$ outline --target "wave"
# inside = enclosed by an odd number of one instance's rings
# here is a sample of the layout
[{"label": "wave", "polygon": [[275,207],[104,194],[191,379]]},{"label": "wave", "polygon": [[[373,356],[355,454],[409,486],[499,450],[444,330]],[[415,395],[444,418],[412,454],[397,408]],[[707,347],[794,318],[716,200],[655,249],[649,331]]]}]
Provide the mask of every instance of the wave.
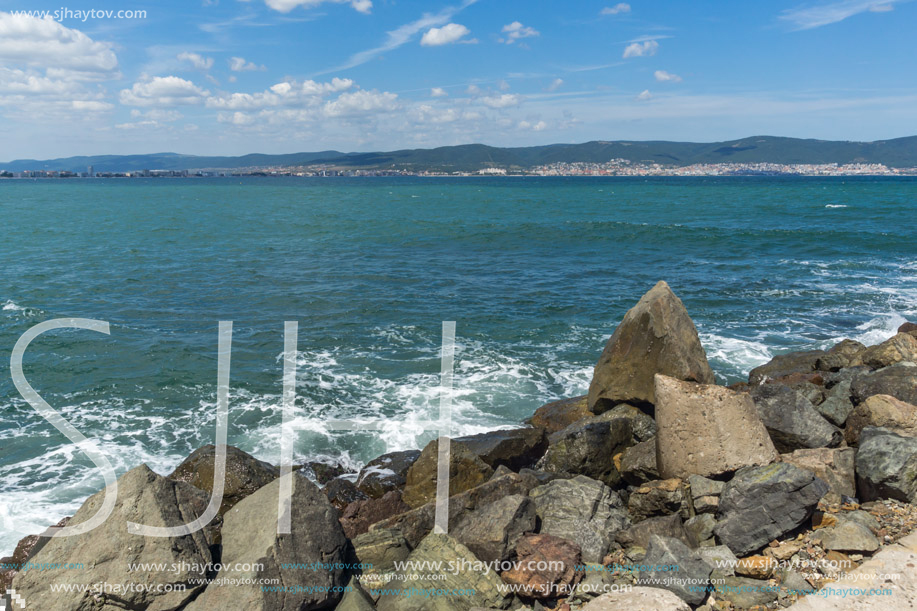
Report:
[{"label": "wave", "polygon": [[848,206],[849,205],[837,204],[828,204],[824,206],[826,207],[825,208],[833,209],[842,208],[847,208]]}]

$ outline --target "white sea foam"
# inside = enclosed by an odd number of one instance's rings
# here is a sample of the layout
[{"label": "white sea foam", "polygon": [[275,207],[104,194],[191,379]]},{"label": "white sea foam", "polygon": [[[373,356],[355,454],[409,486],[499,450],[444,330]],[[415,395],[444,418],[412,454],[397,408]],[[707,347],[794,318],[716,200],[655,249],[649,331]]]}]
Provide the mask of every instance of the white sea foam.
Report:
[{"label": "white sea foam", "polygon": [[828,204],[824,206],[826,207],[825,208],[833,209],[842,208],[847,208],[848,206],[849,205],[837,204]]},{"label": "white sea foam", "polygon": [[[726,366],[737,369],[744,373],[769,361],[773,356],[771,349],[762,342],[718,335],[710,333],[700,333],[699,336],[712,368],[716,371]],[[718,377],[724,380],[725,376],[718,372]]]}]

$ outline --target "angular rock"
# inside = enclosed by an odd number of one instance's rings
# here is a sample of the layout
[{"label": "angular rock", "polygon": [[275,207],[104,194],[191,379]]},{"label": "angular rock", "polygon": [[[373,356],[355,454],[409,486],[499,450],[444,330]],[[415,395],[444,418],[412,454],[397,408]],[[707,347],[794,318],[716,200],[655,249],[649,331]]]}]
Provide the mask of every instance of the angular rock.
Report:
[{"label": "angular rock", "polygon": [[795,450],[793,453],[781,455],[781,461],[811,471],[819,478],[828,484],[830,491],[842,496],[856,497],[855,468],[855,457],[856,451],[852,448],[820,448]]},{"label": "angular rock", "polygon": [[767,464],[776,458],[777,453],[748,395],[717,386],[695,384],[660,375],[656,377],[657,466],[661,477],[686,477],[692,474],[707,476],[723,474],[746,466]]},{"label": "angular rock", "polygon": [[533,465],[543,456],[548,447],[548,441],[544,430],[539,428],[518,428],[501,430],[470,436],[457,438],[455,441],[462,443],[473,453],[477,455],[487,464],[495,469],[500,466],[505,466],[514,471]]},{"label": "angular rock", "polygon": [[899,400],[889,395],[873,395],[858,405],[849,417],[844,433],[845,439],[849,445],[857,445],[862,431],[866,426],[882,427],[907,437],[917,437],[917,406]]},{"label": "angular rock", "polygon": [[675,594],[663,589],[652,587],[643,587],[637,586],[626,592],[615,592],[603,594],[583,607],[581,611],[619,611],[623,610],[634,611],[690,611],[691,607]]},{"label": "angular rock", "polygon": [[360,585],[359,580],[352,578],[348,584],[350,589],[344,594],[339,604],[335,607],[335,611],[374,611],[375,607],[370,596],[364,591]]},{"label": "angular rock", "polygon": [[824,355],[819,357],[815,364],[815,368],[820,371],[835,372],[848,367],[862,365],[862,360],[861,355],[866,350],[866,346],[861,343],[854,340],[845,339],[828,350]]},{"label": "angular rock", "polygon": [[772,557],[763,555],[754,555],[742,559],[736,564],[735,571],[737,575],[758,579],[766,579],[770,577],[775,570],[779,566],[779,562]]},{"label": "angular rock", "polygon": [[715,517],[709,513],[703,513],[695,516],[687,520],[684,527],[692,543],[691,547],[706,547],[715,545],[714,534],[713,532],[716,525]]},{"label": "angular rock", "polygon": [[[237,579],[233,587],[209,587],[187,607],[187,611],[209,611],[215,609],[244,609],[248,611],[294,611],[329,608],[339,601],[348,578],[342,568],[304,568],[314,563],[340,567],[347,561],[347,540],[338,521],[339,515],[318,487],[308,479],[294,473],[292,477],[292,492],[289,534],[278,535],[278,502],[281,480],[275,480],[237,504],[225,516],[222,532],[223,540],[221,563],[236,570],[221,570],[216,579]],[[262,589],[259,579],[280,579],[280,583],[299,586],[295,591],[277,592]]]},{"label": "angular rock", "polygon": [[658,480],[647,483],[632,491],[628,501],[628,510],[636,522],[651,517],[679,513],[684,520],[691,516],[685,492],[686,485],[678,477],[664,480]]},{"label": "angular rock", "polygon": [[917,437],[904,437],[886,429],[874,427],[865,427],[860,435],[858,451],[856,457],[856,474],[859,496],[862,501],[870,501],[886,498],[890,498],[912,503],[917,502]]},{"label": "angular rock", "polygon": [[549,434],[559,431],[578,421],[595,415],[588,409],[587,396],[580,396],[552,402],[539,407],[526,423],[534,427],[543,429]]},{"label": "angular rock", "polygon": [[620,403],[655,404],[654,374],[662,374],[677,379],[709,384],[714,383],[714,375],[709,365],[695,327],[684,306],[665,282],[659,282],[630,309],[608,342],[595,368],[588,395],[588,407],[595,413],[601,413]]},{"label": "angular rock", "polygon": [[697,553],[713,570],[710,577],[714,578],[720,578],[734,575],[736,566],[738,559],[727,546],[723,545],[709,547],[701,547],[696,550]]},{"label": "angular rock", "polygon": [[654,437],[625,449],[620,458],[618,469],[623,479],[629,484],[637,486],[653,480],[660,479],[656,463],[656,442]]},{"label": "angular rock", "polygon": [[623,417],[631,420],[633,435],[635,442],[644,442],[655,437],[657,430],[657,426],[654,419],[641,409],[628,404],[619,404],[602,414],[602,418],[611,419]]},{"label": "angular rock", "polygon": [[313,461],[304,464],[301,468],[302,474],[311,479],[321,486],[327,485],[330,481],[349,472],[347,468],[340,464],[335,464]]},{"label": "angular rock", "polygon": [[878,369],[896,364],[904,361],[909,362],[917,362],[917,338],[907,333],[899,333],[878,345],[868,348],[862,355],[862,363],[874,369]]},{"label": "angular rock", "polygon": [[541,523],[540,532],[568,539],[578,545],[586,562],[601,562],[616,532],[631,525],[620,496],[602,483],[583,476],[577,476],[568,480],[556,480],[532,490],[530,496],[535,504],[536,513]]},{"label": "angular rock", "polygon": [[805,351],[791,352],[776,356],[769,362],[751,370],[749,377],[749,385],[756,386],[762,384],[768,379],[774,379],[790,375],[794,373],[808,373],[813,371],[819,358],[823,357],[826,353],[822,349],[812,351]]},{"label": "angular rock", "polygon": [[776,600],[778,596],[779,587],[760,580],[742,577],[726,577],[722,585],[715,588],[717,600],[724,599],[730,602],[736,609],[748,609],[754,607],[762,607]]},{"label": "angular rock", "polygon": [[724,482],[705,478],[699,475],[690,475],[687,479],[687,481],[694,511],[696,514],[707,513],[716,513],[719,506],[719,497],[725,484]]},{"label": "angular rock", "polygon": [[343,477],[336,477],[329,482],[322,490],[333,506],[341,512],[349,505],[356,502],[366,500],[368,497],[361,491],[350,480]]},{"label": "angular rock", "polygon": [[[51,539],[50,537],[44,537],[40,535],[30,535],[23,538],[17,543],[12,556],[0,558],[0,565],[6,565],[12,567],[22,566],[31,558],[35,556]],[[8,569],[0,570],[0,598],[5,591],[6,592],[18,570],[10,568]],[[59,528],[69,524],[71,517],[66,517],[59,521],[55,526]]]},{"label": "angular rock", "polygon": [[[223,515],[233,506],[247,496],[279,477],[279,469],[250,455],[236,447],[227,445],[224,492],[219,515]],[[172,480],[184,482],[211,494],[213,489],[214,475],[215,445],[205,445],[192,453],[167,477]]]},{"label": "angular rock", "polygon": [[[521,586],[520,597],[537,599],[556,598],[572,591],[573,586],[582,579],[582,573],[576,570],[582,563],[579,547],[565,539],[547,534],[522,536],[517,546],[516,553],[519,565],[501,574],[503,581],[510,585]],[[552,563],[563,563],[559,568]]]},{"label": "angular rock", "polygon": [[822,547],[827,550],[846,552],[861,552],[870,553],[876,551],[881,544],[868,528],[854,521],[843,520],[836,526],[819,531],[819,536]]},{"label": "angular rock", "polygon": [[676,514],[654,517],[639,522],[615,533],[615,541],[625,549],[637,547],[647,549],[651,536],[655,535],[665,537],[674,538],[692,547],[696,547],[696,542],[691,539],[685,527],[680,515]]},{"label": "angular rock", "polygon": [[340,518],[340,522],[343,528],[345,536],[350,539],[367,532],[372,524],[393,516],[409,511],[411,508],[401,501],[401,492],[393,490],[378,499],[365,499],[352,502],[345,507]]},{"label": "angular rock", "polygon": [[[420,456],[408,471],[402,500],[409,506],[416,508],[435,500],[438,463],[438,440],[433,440],[425,447]],[[450,496],[466,491],[488,480],[494,470],[463,444],[452,440],[450,444],[449,490]]]},{"label": "angular rock", "polygon": [[524,534],[535,532],[536,520],[535,504],[531,499],[521,495],[511,495],[465,514],[450,531],[451,535],[473,552],[479,559],[490,562],[507,560],[514,551],[519,540]]},{"label": "angular rock", "polygon": [[[134,535],[127,532],[127,521],[157,527],[178,526],[191,522],[202,515],[209,502],[208,494],[188,484],[167,479],[154,473],[145,465],[140,465],[118,478],[118,493],[113,512],[101,525],[82,535],[51,538],[30,560],[37,564],[82,564],[83,570],[21,571],[14,576],[12,586],[26,601],[29,609],[64,611],[83,611],[90,608],[105,611],[127,608],[178,609],[204,587],[191,582],[207,576],[192,569],[213,562],[210,550],[212,532],[207,528],[188,535],[169,538]],[[118,602],[98,603],[90,590],[81,593],[52,591],[48,584],[52,582],[61,586],[102,583],[123,584],[133,588],[120,594]],[[90,497],[74,515],[68,526],[81,524],[94,516],[102,505],[105,490]],[[128,563],[176,563],[178,571],[128,573]],[[187,590],[161,592],[157,586],[185,584]],[[152,591],[142,587],[149,585]]]},{"label": "angular rock", "polygon": [[775,384],[766,384],[752,389],[750,395],[754,401],[757,411],[777,449],[784,453],[804,448],[834,447],[841,443],[843,436],[840,430],[822,417],[805,397],[788,387]]},{"label": "angular rock", "polygon": [[359,489],[371,498],[380,498],[389,491],[399,489],[405,485],[407,472],[422,453],[418,450],[408,450],[385,454],[367,463],[359,473],[356,484]]},{"label": "angular rock", "polygon": [[632,443],[632,422],[627,418],[606,419],[601,416],[595,416],[573,424],[549,436],[550,446],[539,465],[545,470],[551,472],[583,475],[603,482],[609,485],[616,485],[620,480],[620,475],[615,466],[613,457]]},{"label": "angular rock", "polygon": [[843,426],[850,414],[854,410],[854,406],[850,398],[851,381],[847,380],[835,385],[826,392],[825,400],[815,406],[816,411],[825,418],[835,425],[839,427]]},{"label": "angular rock", "polygon": [[387,572],[393,570],[395,562],[406,560],[410,554],[410,548],[402,533],[399,529],[378,529],[353,537],[352,543],[358,563],[372,565],[372,572]]},{"label": "angular rock", "polygon": [[900,364],[856,376],[853,380],[851,387],[851,397],[856,406],[871,396],[881,394],[890,395],[900,400],[917,406],[917,365]]},{"label": "angular rock", "polygon": [[[649,546],[642,564],[653,567],[658,570],[641,571],[636,584],[662,588],[671,592],[689,604],[700,605],[708,596],[702,589],[709,581],[713,569],[698,554],[676,539],[661,537],[655,535],[650,538]],[[672,566],[678,567],[676,571],[660,569]]]},{"label": "angular rock", "polygon": [[763,467],[751,467],[740,470],[724,488],[720,500],[720,509],[717,515],[718,523],[714,531],[716,538],[740,556],[744,556],[759,549],[770,542],[799,527],[810,517],[820,499],[828,490],[828,486],[811,472],[786,463],[776,463]]}]

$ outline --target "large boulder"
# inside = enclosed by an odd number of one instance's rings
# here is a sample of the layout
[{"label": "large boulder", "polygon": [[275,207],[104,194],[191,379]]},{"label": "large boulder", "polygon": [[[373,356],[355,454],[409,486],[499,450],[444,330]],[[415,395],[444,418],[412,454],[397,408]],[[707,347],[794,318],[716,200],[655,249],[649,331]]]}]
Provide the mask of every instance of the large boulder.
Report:
[{"label": "large boulder", "polygon": [[583,607],[581,611],[619,611],[623,610],[634,611],[690,611],[691,607],[675,594],[666,590],[654,587],[642,587],[638,586],[625,591],[606,593],[596,598]]},{"label": "large boulder", "polygon": [[878,369],[902,362],[917,362],[917,338],[907,333],[899,333],[878,345],[868,348],[862,355],[862,362],[873,369]]},{"label": "large boulder", "polygon": [[754,386],[762,384],[768,380],[784,377],[796,373],[810,373],[816,368],[816,362],[826,354],[822,349],[813,351],[802,351],[786,353],[776,356],[767,363],[751,370],[749,374],[749,385]]},{"label": "large boulder", "polygon": [[541,524],[539,532],[565,538],[579,545],[585,562],[598,562],[602,560],[617,531],[629,526],[630,522],[623,503],[618,494],[600,482],[584,476],[578,476],[571,479],[556,480],[532,490],[530,496],[535,504],[535,510]]},{"label": "large boulder", "polygon": [[912,437],[917,437],[917,406],[901,401],[890,395],[873,395],[858,405],[850,415],[844,432],[845,439],[849,445],[857,445],[862,431],[866,426],[882,427],[893,431],[903,436]]},{"label": "large boulder", "polygon": [[777,453],[748,395],[719,386],[696,384],[661,375],[656,375],[657,467],[661,477],[686,477],[691,474],[707,476],[719,475],[748,466],[768,464],[776,458]]},{"label": "large boulder", "polygon": [[356,483],[357,488],[371,498],[380,498],[385,494],[390,491],[402,488],[406,482],[406,476],[410,468],[421,455],[420,450],[408,450],[385,454],[367,463],[359,473]]},{"label": "large boulder", "polygon": [[786,386],[775,384],[765,384],[751,389],[750,393],[758,413],[777,449],[784,453],[803,448],[833,447],[839,445],[843,438],[842,432],[830,423],[817,412],[811,402],[798,392]]},{"label": "large boulder", "polygon": [[[342,567],[347,560],[348,542],[338,521],[339,515],[318,487],[304,476],[293,475],[289,534],[278,534],[278,502],[280,491],[280,479],[265,486],[233,507],[224,517],[222,557],[220,561],[223,567],[216,579],[233,579],[237,583],[232,587],[209,586],[187,607],[187,611],[209,611],[215,609],[244,609],[248,611],[295,611],[332,608],[340,599],[348,579]],[[278,583],[297,588],[274,590],[260,585],[264,579],[279,579]]]},{"label": "large boulder", "polygon": [[536,428],[519,428],[493,431],[477,435],[457,438],[455,441],[462,443],[473,453],[477,455],[486,463],[495,469],[501,466],[505,466],[514,471],[530,466],[543,456],[548,447],[548,443],[544,429]]},{"label": "large boulder", "polygon": [[588,395],[588,407],[595,413],[601,413],[620,403],[656,404],[654,375],[658,373],[678,379],[710,384],[714,382],[714,375],[709,365],[695,327],[683,304],[664,281],[660,281],[630,309],[608,342],[595,368]]},{"label": "large boulder", "polygon": [[401,531],[395,528],[374,530],[357,536],[352,539],[354,554],[359,564],[372,567],[364,571],[382,572],[392,571],[396,563],[407,559],[411,550]]},{"label": "large boulder", "polygon": [[728,546],[737,556],[745,556],[802,525],[811,515],[820,500],[828,490],[828,486],[810,471],[785,463],[776,463],[762,467],[750,467],[738,471],[733,479],[726,484],[721,495],[716,527],[714,532],[718,540]]},{"label": "large boulder", "polygon": [[[439,455],[438,448],[438,440],[433,440],[425,447],[420,456],[408,471],[402,500],[411,507],[416,508],[434,500],[436,496]],[[462,443],[452,440],[449,446],[449,492],[450,496],[466,491],[488,480],[493,474],[493,469]]]},{"label": "large boulder", "polygon": [[458,522],[455,527],[450,529],[450,534],[467,547],[480,559],[489,562],[506,560],[512,555],[520,538],[525,534],[534,532],[536,528],[536,517],[535,504],[530,498],[520,495],[509,495],[499,500],[467,513]]},{"label": "large boulder", "polygon": [[[22,567],[27,561],[38,553],[52,538],[39,535],[28,535],[20,540],[14,549],[12,556],[0,558],[0,566],[11,567],[0,570],[0,598],[9,587],[18,570],[13,567]],[[71,517],[65,517],[54,526],[59,528],[67,525],[70,521]]]},{"label": "large boulder", "polygon": [[602,414],[604,418],[611,419],[623,417],[631,420],[633,435],[635,442],[643,442],[648,440],[654,438],[657,432],[657,426],[655,420],[644,411],[634,406],[627,404],[620,404]]},{"label": "large boulder", "polygon": [[856,451],[852,448],[819,448],[797,450],[792,453],[781,455],[781,461],[811,471],[820,479],[827,483],[830,491],[842,496],[856,497],[855,472],[855,459]]},{"label": "large boulder", "polygon": [[632,444],[633,431],[631,419],[624,417],[610,419],[601,415],[585,419],[549,436],[550,445],[540,464],[547,472],[576,475],[584,475],[611,485],[617,484],[620,480],[620,475],[612,458]]},{"label": "large boulder", "polygon": [[890,395],[904,402],[917,405],[917,365],[906,363],[902,363],[871,372],[860,374],[853,378],[851,389],[851,394],[854,404],[861,403],[870,397],[879,394]]},{"label": "large boulder", "polygon": [[677,539],[653,535],[650,539],[649,546],[641,565],[649,569],[640,571],[637,584],[665,589],[675,594],[683,600],[693,605],[700,605],[707,597],[704,587],[708,584],[713,569],[701,556]]},{"label": "large boulder", "polygon": [[368,531],[371,525],[387,518],[409,511],[411,508],[401,501],[401,491],[393,490],[377,499],[366,499],[354,501],[346,506],[342,513],[340,520],[346,537],[352,538]]},{"label": "large boulder", "polygon": [[917,437],[905,437],[883,428],[867,427],[861,432],[856,459],[856,469],[857,485],[862,500],[867,501],[890,498],[910,503],[917,503]]},{"label": "large boulder", "polygon": [[578,547],[573,543],[565,539],[547,534],[537,534],[524,536],[519,542],[516,548],[517,561],[511,569],[502,573],[503,581],[518,588],[520,596],[533,599],[546,598],[556,598],[566,593],[570,593],[583,576],[580,567],[583,561]]},{"label": "large boulder", "polygon": [[[191,522],[204,513],[209,501],[208,494],[188,484],[167,479],[154,473],[145,465],[140,465],[118,478],[118,493],[113,512],[101,525],[82,535],[51,538],[31,560],[35,564],[56,565],[80,564],[83,570],[39,571],[22,571],[14,576],[12,586],[27,602],[28,608],[61,611],[113,611],[125,609],[178,609],[205,587],[199,582],[210,576],[198,570],[213,561],[210,549],[212,538],[208,528],[178,537],[147,537],[127,533],[127,521],[157,527],[180,526]],[[91,590],[67,591],[65,587],[99,583],[120,584],[124,589],[116,598],[96,599]],[[94,516],[102,505],[105,490],[90,497],[73,516],[68,526],[81,524]],[[162,563],[176,570],[129,572],[129,564]],[[62,587],[61,591],[51,590],[51,581]]]},{"label": "large boulder", "polygon": [[587,396],[580,396],[552,402],[539,407],[534,414],[526,423],[536,428],[541,428],[549,434],[559,431],[580,420],[594,415],[588,408]]},{"label": "large boulder", "polygon": [[845,368],[861,365],[862,361],[861,355],[866,350],[866,346],[861,343],[854,340],[846,339],[834,346],[816,360],[815,367],[817,370],[827,372],[835,372]]},{"label": "large boulder", "polygon": [[[271,464],[259,460],[236,447],[227,445],[226,466],[224,492],[219,514],[222,515],[238,502],[270,482],[279,477],[279,469]],[[213,489],[214,477],[215,445],[206,445],[196,450],[190,455],[167,477],[172,480],[188,483],[210,494]]]},{"label": "large boulder", "polygon": [[867,527],[853,520],[843,520],[835,526],[818,530],[816,536],[819,540],[822,547],[826,550],[845,552],[859,552],[872,553],[880,547],[880,542]]}]

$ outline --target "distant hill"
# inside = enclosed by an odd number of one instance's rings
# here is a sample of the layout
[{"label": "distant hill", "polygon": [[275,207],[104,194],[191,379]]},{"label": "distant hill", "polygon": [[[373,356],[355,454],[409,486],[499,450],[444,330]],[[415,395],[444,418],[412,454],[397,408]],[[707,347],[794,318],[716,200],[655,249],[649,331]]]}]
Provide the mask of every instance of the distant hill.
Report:
[{"label": "distant hill", "polygon": [[143,170],[182,170],[223,169],[324,164],[345,168],[471,171],[489,167],[517,169],[558,162],[604,162],[617,158],[638,162],[655,162],[668,165],[735,162],[742,163],[768,162],[788,164],[799,163],[881,163],[891,167],[917,167],[917,136],[870,142],[833,141],[765,136],[756,136],[733,141],[706,143],[655,141],[596,141],[579,144],[556,144],[532,147],[504,148],[475,144],[424,149],[409,149],[386,152],[348,153],[329,151],[277,155],[255,154],[233,157],[183,155],[171,153],[116,156],[88,156],[46,160],[17,160],[0,164],[0,171],[44,170],[82,172],[91,164],[96,172],[123,172]]}]

